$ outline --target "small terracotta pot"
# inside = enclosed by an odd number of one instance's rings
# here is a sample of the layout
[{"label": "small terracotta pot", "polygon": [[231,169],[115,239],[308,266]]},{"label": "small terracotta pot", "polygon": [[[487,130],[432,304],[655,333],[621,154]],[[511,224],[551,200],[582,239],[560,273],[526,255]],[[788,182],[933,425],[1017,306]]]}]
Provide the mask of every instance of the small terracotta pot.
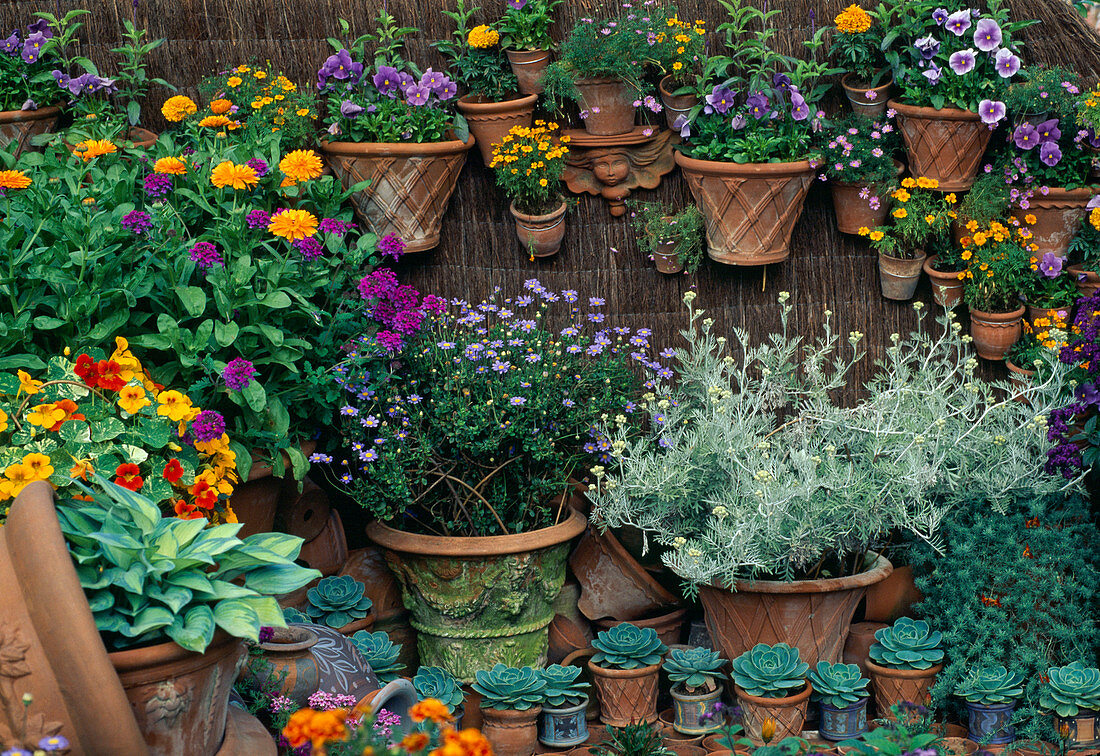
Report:
[{"label": "small terracotta pot", "polygon": [[[869,657],[869,648],[876,640],[873,634],[881,629],[888,627],[887,623],[864,621],[856,623],[852,623],[846,638],[843,650],[842,661],[847,664],[856,664],[864,675],[868,675],[866,662]],[[872,590],[868,587],[868,593]]]},{"label": "small terracotta pot", "polygon": [[926,257],[923,251],[915,259],[902,259],[889,256],[879,252],[880,287],[884,298],[896,301],[907,301],[913,298]]},{"label": "small terracotta pot", "polygon": [[956,737],[944,737],[941,742],[939,751],[945,756],[968,756],[975,753],[978,749],[978,744],[975,742],[966,738]]},{"label": "small terracotta pot", "polygon": [[542,707],[536,707],[525,711],[482,708],[482,732],[491,745],[495,756],[534,756],[538,736],[537,719]]},{"label": "small terracotta pot", "polygon": [[583,120],[585,132],[594,136],[612,136],[630,133],[634,128],[636,110],[625,82],[620,79],[610,78],[579,79],[574,83],[580,95],[579,106],[585,115]]},{"label": "small terracotta pot", "polygon": [[[663,611],[646,617],[629,620],[630,623],[640,628],[651,628],[655,630],[661,641],[667,645],[675,645],[679,643],[684,620],[687,610],[683,608],[674,608],[670,611]],[[609,629],[621,623],[620,621],[603,618],[595,622],[597,632]]]},{"label": "small terracotta pot", "polygon": [[340,634],[349,637],[360,631],[370,631],[374,623],[374,616],[372,611],[367,616],[362,619],[351,622],[337,629]]},{"label": "small terracotta pot", "polygon": [[544,90],[540,79],[550,63],[550,50],[507,50],[506,54],[513,73],[517,78],[519,91],[524,95],[539,94]]},{"label": "small terracotta pot", "polygon": [[911,607],[923,600],[923,596],[916,586],[912,566],[895,567],[889,578],[868,588],[864,616],[866,622],[891,623],[903,616],[907,616]]},{"label": "small terracotta pot", "polygon": [[873,686],[876,708],[879,718],[891,718],[891,706],[907,702],[926,706],[930,699],[930,689],[943,665],[939,664],[924,670],[906,670],[883,667],[868,659],[866,665]]},{"label": "small terracotta pot", "polygon": [[765,720],[770,718],[775,724],[776,730],[772,741],[778,742],[787,737],[800,736],[804,726],[809,699],[812,691],[812,685],[807,681],[804,688],[796,694],[781,698],[765,698],[751,695],[735,684],[734,692],[742,711],[742,721],[746,736],[757,745],[763,745],[762,728]]},{"label": "small terracotta pot", "polygon": [[1040,259],[1049,252],[1061,258],[1066,258],[1070,243],[1077,234],[1086,212],[1086,205],[1095,193],[1091,187],[1082,187],[1071,190],[1060,188],[1049,188],[1047,195],[1037,190],[1029,200],[1029,205],[1027,209],[1015,207],[1016,217],[1022,220],[1025,214],[1035,215],[1036,223],[1027,225],[1033,235],[1032,242],[1038,246],[1038,250],[1034,252],[1034,256]]},{"label": "small terracotta pot", "polygon": [[569,559],[569,566],[581,586],[581,594],[577,608],[589,620],[612,617],[628,621],[662,612],[677,604],[678,598],[656,581],[631,555],[610,530],[601,533],[598,528],[589,527],[580,539]]},{"label": "small terracotta pot", "polygon": [[[841,85],[852,109],[853,113],[872,119],[882,118],[885,114],[889,97],[890,90],[893,85],[892,79],[876,87],[854,86],[857,82],[853,73],[849,73],[842,77]],[[868,98],[866,92],[873,92],[875,96]]]},{"label": "small terracotta pot", "polygon": [[541,215],[529,215],[519,212],[513,202],[509,209],[515,220],[517,236],[524,251],[534,258],[550,257],[560,250],[565,230],[565,217],[567,206],[563,200],[558,208],[550,213]]},{"label": "small terracotta pot", "polygon": [[303,544],[299,554],[301,562],[319,571],[326,576],[335,575],[346,561],[348,556],[347,539],[338,510],[330,509],[325,526],[316,537]]},{"label": "small terracotta pot", "polygon": [[927,274],[932,285],[933,297],[935,303],[946,309],[953,309],[961,302],[964,288],[963,281],[958,278],[957,272],[943,271],[936,270],[935,265],[939,255],[932,255],[927,257],[922,267],[923,271]]},{"label": "small terracotta pot", "polygon": [[670,241],[661,242],[655,249],[652,256],[657,269],[660,273],[667,274],[675,274],[683,271],[683,265],[675,251],[676,241]]},{"label": "small terracotta pot", "polygon": [[947,192],[966,191],[973,185],[982,156],[993,132],[981,121],[979,114],[971,111],[952,108],[939,109],[913,106],[891,99],[887,105],[897,112],[897,122],[907,149],[910,171],[913,176],[937,179],[940,190]]},{"label": "small terracotta pot", "polygon": [[128,138],[133,144],[133,148],[144,149],[149,149],[155,145],[159,137],[157,133],[142,127],[132,127],[128,133]]},{"label": "small terracotta pot", "polygon": [[742,746],[732,749],[728,748],[724,741],[725,735],[721,733],[705,736],[702,742],[703,749],[713,756],[721,756],[719,755],[732,756],[735,752],[738,754],[749,754],[750,750]]},{"label": "small terracotta pot", "polygon": [[1016,365],[1010,360],[1006,359],[1005,364],[1010,373],[1009,378],[1012,385],[1021,392],[1014,395],[1013,399],[1030,405],[1030,401],[1021,393],[1025,390],[1031,385],[1031,379],[1035,376],[1036,371],[1032,369],[1026,369]]},{"label": "small terracotta pot", "polygon": [[706,756],[707,752],[701,745],[689,744],[673,740],[665,740],[665,746],[668,750],[673,752],[677,756]]},{"label": "small terracotta pot", "polygon": [[1092,271],[1085,271],[1081,265],[1072,265],[1067,268],[1075,277],[1079,293],[1084,297],[1092,297],[1100,288],[1100,274]]},{"label": "small terracotta pot", "polygon": [[790,255],[789,242],[816,171],[808,161],[777,163],[747,164],[694,159],[676,150],[675,159],[706,221],[706,234],[709,256],[719,262],[732,265],[764,265],[783,261]]},{"label": "small terracotta pot", "polygon": [[602,668],[589,660],[588,665],[601,707],[600,720],[608,726],[622,727],[632,723],[652,724],[658,718],[656,706],[658,688],[660,663],[636,669],[626,670]]},{"label": "small terracotta pot", "polygon": [[471,132],[474,136],[484,163],[487,167],[492,162],[493,150],[514,126],[531,126],[534,108],[538,98],[537,94],[530,94],[519,98],[500,102],[488,101],[473,95],[465,95],[457,100],[457,108],[465,117]]},{"label": "small terracotta pot", "polygon": [[1003,361],[1008,351],[1022,334],[1022,321],[1026,308],[1022,306],[1012,312],[1004,313],[987,313],[970,308],[971,334],[977,354],[984,359],[995,361]]},{"label": "small terracotta pot", "polygon": [[47,106],[31,111],[0,111],[0,148],[15,143],[14,153],[17,159],[25,150],[33,149],[31,142],[32,138],[40,134],[48,133],[56,127],[61,111],[59,107]]},{"label": "small terracotta pot", "polygon": [[860,193],[865,189],[865,185],[856,183],[831,182],[830,187],[838,230],[843,233],[856,235],[862,227],[872,229],[885,224],[891,206],[888,195],[880,198],[880,207],[876,210],[871,209],[869,201],[860,197]]},{"label": "small terracotta pot", "polygon": [[681,116],[687,117],[689,112],[698,102],[697,96],[693,94],[681,95],[674,95],[670,89],[671,76],[665,76],[659,83],[659,93],[661,98],[668,127],[675,131],[679,131],[680,126],[676,125],[676,120]]},{"label": "small terracotta pot", "polygon": [[1045,308],[1028,304],[1027,306],[1027,320],[1034,328],[1036,320],[1043,318],[1049,318],[1053,324],[1056,318],[1064,322],[1068,320],[1071,307],[1063,307]]},{"label": "small terracotta pot", "polygon": [[320,671],[313,658],[312,649],[319,641],[318,635],[309,628],[299,625],[293,625],[286,628],[274,628],[272,640],[258,645],[263,652],[262,659],[266,664],[255,664],[255,659],[251,654],[246,657],[246,663],[240,678],[261,684],[269,674],[282,681],[278,690],[300,707],[305,707],[309,697],[320,688]]}]

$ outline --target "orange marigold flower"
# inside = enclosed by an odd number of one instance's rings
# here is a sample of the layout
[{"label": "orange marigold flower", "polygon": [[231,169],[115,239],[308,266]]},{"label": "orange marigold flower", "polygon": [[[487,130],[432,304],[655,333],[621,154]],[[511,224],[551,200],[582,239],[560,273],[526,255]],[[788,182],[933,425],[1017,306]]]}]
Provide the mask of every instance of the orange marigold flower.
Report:
[{"label": "orange marigold flower", "polygon": [[292,748],[299,748],[308,743],[315,749],[321,749],[327,741],[343,739],[348,734],[345,722],[348,712],[342,708],[324,712],[308,709],[300,709],[293,714],[281,733]]},{"label": "orange marigold flower", "polygon": [[268,228],[271,233],[293,242],[312,236],[317,230],[319,221],[313,214],[307,211],[298,209],[287,209],[272,215]]},{"label": "orange marigold flower", "polygon": [[213,115],[203,118],[199,123],[199,127],[216,128],[226,126],[232,123],[231,119],[223,115]]},{"label": "orange marigold flower", "polygon": [[229,186],[237,190],[249,189],[258,183],[259,178],[255,170],[247,165],[236,164],[231,161],[223,161],[212,170],[211,181],[216,188],[224,188]]},{"label": "orange marigold flower", "polygon": [[190,98],[182,95],[178,95],[170,98],[162,105],[162,113],[167,120],[171,122],[178,122],[184,119],[184,118],[197,112],[197,106]]},{"label": "orange marigold flower", "polygon": [[159,159],[155,162],[153,168],[155,173],[178,175],[184,175],[187,171],[187,164],[181,157],[168,156]]},{"label": "orange marigold flower", "polygon": [[77,154],[86,162],[101,156],[116,153],[118,148],[110,140],[86,140],[77,144],[74,149],[74,154]]},{"label": "orange marigold flower", "polygon": [[30,186],[32,182],[30,178],[26,176],[24,172],[20,170],[2,170],[0,173],[0,189],[24,189]]},{"label": "orange marigold flower", "polygon": [[430,742],[430,738],[427,733],[419,732],[407,734],[400,742],[400,746],[408,752],[413,753],[423,750]]},{"label": "orange marigold flower", "polygon": [[445,723],[452,720],[452,716],[447,706],[437,699],[428,698],[413,705],[409,710],[410,716],[414,722],[422,722],[429,719],[438,724]]},{"label": "orange marigold flower", "polygon": [[306,181],[320,177],[324,168],[321,159],[313,150],[295,150],[283,157],[279,164],[280,170],[289,178],[297,182]]},{"label": "orange marigold flower", "polygon": [[232,108],[232,103],[230,100],[223,98],[219,98],[210,102],[210,111],[216,115],[226,115]]}]

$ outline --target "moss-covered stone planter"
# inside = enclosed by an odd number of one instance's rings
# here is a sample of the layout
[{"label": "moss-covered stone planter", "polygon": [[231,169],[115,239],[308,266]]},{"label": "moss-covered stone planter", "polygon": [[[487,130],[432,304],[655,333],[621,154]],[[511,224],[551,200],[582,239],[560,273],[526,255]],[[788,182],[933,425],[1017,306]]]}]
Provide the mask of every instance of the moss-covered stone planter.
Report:
[{"label": "moss-covered stone planter", "polygon": [[368,536],[381,547],[386,562],[401,586],[403,603],[410,612],[412,626],[417,630],[420,659],[424,666],[442,666],[464,682],[472,682],[476,670],[490,669],[497,662],[512,666],[543,666],[547,658],[549,625],[554,615],[552,604],[564,584],[570,541],[586,529],[585,516],[571,510],[567,520],[549,528],[516,535],[480,537],[440,537],[403,532],[376,522],[367,527]]}]

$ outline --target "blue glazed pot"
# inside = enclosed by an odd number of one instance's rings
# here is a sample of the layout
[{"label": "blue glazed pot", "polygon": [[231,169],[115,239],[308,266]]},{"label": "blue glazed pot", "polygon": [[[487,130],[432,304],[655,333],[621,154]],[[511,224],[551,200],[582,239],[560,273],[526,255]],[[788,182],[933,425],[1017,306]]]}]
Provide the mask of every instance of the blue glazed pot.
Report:
[{"label": "blue glazed pot", "polygon": [[557,709],[544,705],[539,718],[539,741],[548,747],[557,748],[578,745],[585,742],[589,736],[586,719],[586,712],[589,698],[585,697],[583,701],[575,706]]},{"label": "blue glazed pot", "polygon": [[724,687],[719,683],[716,690],[703,695],[687,695],[680,693],[675,689],[671,691],[675,714],[673,727],[677,732],[688,735],[702,735],[716,731],[721,725],[721,721],[706,722],[702,721],[703,716],[720,700]]},{"label": "blue glazed pot", "polygon": [[1015,740],[1015,730],[1009,723],[1012,718],[1015,706],[1014,702],[1002,704],[986,705],[967,701],[968,719],[968,737],[972,740],[993,745],[1007,744]]},{"label": "blue glazed pot", "polygon": [[820,701],[821,718],[819,734],[822,738],[832,741],[841,741],[856,738],[867,731],[867,714],[866,710],[868,698],[865,697],[845,708],[838,708]]}]

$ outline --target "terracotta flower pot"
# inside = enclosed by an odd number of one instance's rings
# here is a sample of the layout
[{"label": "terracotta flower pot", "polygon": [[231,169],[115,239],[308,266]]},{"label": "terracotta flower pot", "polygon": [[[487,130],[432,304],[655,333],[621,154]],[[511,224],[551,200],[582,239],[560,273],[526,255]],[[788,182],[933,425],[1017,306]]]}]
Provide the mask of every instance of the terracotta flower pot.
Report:
[{"label": "terracotta flower pot", "polygon": [[609,529],[601,534],[597,528],[588,528],[570,557],[569,565],[581,586],[581,594],[578,604],[579,611],[590,620],[613,617],[621,621],[629,621],[667,611],[678,603],[678,597],[669,592],[646,571],[629,553]]},{"label": "terracotta flower pot", "polygon": [[128,138],[133,144],[133,148],[148,149],[155,145],[159,137],[157,133],[142,127],[132,127],[127,134]]},{"label": "terracotta flower pot", "polygon": [[1050,319],[1052,323],[1057,319],[1065,322],[1068,320],[1071,307],[1060,307],[1048,308],[1027,304],[1027,321],[1034,327],[1036,321],[1043,318]]},{"label": "terracotta flower pot", "polygon": [[330,167],[346,188],[362,181],[369,181],[368,187],[352,195],[352,203],[360,219],[379,237],[392,233],[406,241],[406,252],[417,252],[434,248],[439,244],[442,219],[469,151],[476,142],[472,136],[465,142],[457,140],[429,143],[363,143],[322,141],[321,148]]},{"label": "terracotta flower pot", "polygon": [[874,633],[888,626],[887,623],[863,621],[851,624],[844,646],[842,657],[842,661],[847,664],[855,664],[860,667],[862,674],[867,675],[866,661],[869,657],[869,648],[875,642]]},{"label": "terracotta flower pot", "polygon": [[31,139],[40,134],[48,133],[56,127],[61,111],[59,107],[47,106],[31,111],[0,111],[0,148],[7,147],[14,142],[16,146],[14,150],[17,159],[25,150],[32,149]]},{"label": "terracotta flower pot", "polygon": [[706,750],[700,745],[685,743],[681,741],[669,740],[665,740],[665,747],[676,756],[706,756]]},{"label": "terracotta flower pot", "polygon": [[666,241],[659,244],[654,251],[652,256],[655,264],[658,271],[664,274],[675,274],[683,271],[683,265],[680,260],[678,255],[675,251],[676,245],[676,241]]},{"label": "terracotta flower pot", "polygon": [[724,739],[725,735],[721,733],[705,736],[702,742],[703,748],[712,756],[732,756],[735,752],[739,754],[749,754],[751,750],[743,746],[738,746],[736,750],[729,748]]},{"label": "terracotta flower pot", "polygon": [[889,197],[880,197],[880,207],[876,210],[871,209],[868,200],[860,197],[860,193],[864,191],[866,185],[854,183],[830,182],[831,193],[838,229],[841,233],[857,235],[861,227],[872,228],[885,225],[890,209]]},{"label": "terracotta flower pot", "polygon": [[360,631],[370,631],[374,624],[374,618],[373,613],[368,613],[366,617],[349,623],[337,629],[340,634],[350,638],[351,636]]},{"label": "terracotta flower pot", "polygon": [[119,676],[137,722],[153,756],[187,756],[216,753],[223,739],[230,693],[245,646],[242,641],[219,631],[204,654],[190,652],[171,642],[110,653],[109,657]]},{"label": "terracotta flower pot", "polygon": [[898,126],[907,147],[911,175],[937,179],[940,190],[948,192],[964,191],[970,188],[974,182],[980,161],[992,134],[987,125],[981,122],[979,114],[971,111],[952,108],[940,109],[912,106],[891,99],[888,106],[897,112]]},{"label": "terracotta flower pot", "polygon": [[[882,118],[886,112],[890,89],[893,85],[892,79],[876,87],[854,86],[857,82],[854,74],[850,73],[841,78],[841,85],[854,113],[872,119]],[[874,93],[871,97],[867,96],[868,92]]]},{"label": "terracotta flower pot", "polygon": [[634,129],[635,113],[636,109],[626,83],[620,79],[608,78],[578,79],[575,84],[580,96],[578,106],[581,108],[585,132],[595,136],[612,136],[630,133]]},{"label": "terracotta flower pot", "polygon": [[726,659],[733,659],[760,642],[772,645],[781,641],[798,648],[802,660],[813,667],[820,661],[839,662],[853,615],[868,586],[885,579],[894,568],[885,557],[879,556],[870,569],[856,575],[827,579],[792,581],[737,581],[733,591],[714,585],[700,587],[700,597],[708,630],[717,647]]},{"label": "terracotta flower pot", "polygon": [[812,687],[808,681],[801,691],[793,695],[781,698],[770,698],[753,696],[735,684],[734,691],[742,712],[742,723],[746,734],[756,745],[763,745],[762,728],[765,721],[770,718],[775,724],[776,729],[772,741],[778,742],[787,737],[799,736],[803,728]]},{"label": "terracotta flower pot", "polygon": [[643,617],[626,620],[618,620],[606,618],[595,620],[596,632],[603,631],[611,628],[626,621],[640,628],[650,628],[654,629],[661,641],[667,645],[675,645],[680,643],[683,625],[687,610],[681,607]]},{"label": "terracotta flower pot", "polygon": [[1072,265],[1067,268],[1075,277],[1080,295],[1086,297],[1093,297],[1100,288],[1100,274],[1092,271],[1085,271],[1081,265]]},{"label": "terracotta flower pot", "polygon": [[941,740],[940,750],[944,756],[968,756],[975,753],[978,749],[978,745],[976,742],[963,737],[946,737]]},{"label": "terracotta flower pot", "polygon": [[891,623],[903,616],[907,616],[911,607],[923,600],[923,596],[916,586],[912,566],[907,565],[894,568],[891,574],[884,580],[867,588],[864,621]]},{"label": "terracotta flower pot", "polygon": [[608,726],[623,727],[632,723],[653,724],[658,718],[656,705],[658,690],[660,664],[627,670],[603,668],[590,661],[586,663],[592,677],[600,705],[600,720]]},{"label": "terracotta flower pot", "polygon": [[320,689],[320,671],[313,657],[312,648],[319,642],[319,636],[311,628],[301,625],[292,625],[286,628],[274,628],[272,640],[258,645],[263,652],[263,663],[257,664],[257,659],[251,655],[246,656],[246,663],[241,673],[241,679],[260,684],[270,675],[282,679],[278,692],[294,701],[300,708],[306,706],[309,696]]},{"label": "terracotta flower pot", "polygon": [[516,99],[499,102],[488,101],[473,95],[465,95],[457,100],[457,107],[466,119],[470,130],[474,136],[485,166],[491,165],[494,146],[500,143],[514,126],[531,126],[535,104],[538,98],[537,94],[529,94]]},{"label": "terracotta flower pot", "polygon": [[[252,454],[252,463],[247,480],[236,485],[229,501],[230,506],[242,524],[239,537],[244,538],[250,535],[274,530],[275,519],[280,500],[297,493],[297,484],[288,473],[281,478],[274,477],[271,465],[262,461],[262,455],[255,450]],[[301,452],[308,457],[316,448],[316,442],[308,441],[301,444]],[[290,460],[283,452],[283,459],[286,471],[290,469]],[[304,533],[293,533],[303,538]]]},{"label": "terracotta flower pot", "polygon": [[506,54],[513,73],[517,78],[519,91],[524,95],[539,94],[544,90],[540,80],[550,62],[550,50],[535,50],[507,50]]},{"label": "terracotta flower pot", "polygon": [[1013,398],[1017,401],[1030,405],[1030,401],[1022,392],[1026,390],[1031,384],[1031,380],[1037,372],[1033,369],[1026,369],[1016,365],[1011,360],[1006,359],[1005,364],[1009,372],[1009,379],[1013,387],[1022,393],[1015,394]]},{"label": "terracotta flower pot", "polygon": [[884,298],[896,301],[907,301],[913,298],[926,257],[922,250],[919,256],[913,259],[901,259],[879,253],[880,287]]},{"label": "terracotta flower pot", "polygon": [[800,216],[805,198],[816,174],[809,161],[759,164],[744,164],[694,159],[676,151],[675,158],[693,195],[705,218],[708,255],[716,261],[733,265],[762,265],[784,261],[789,255],[789,242],[796,222]]},{"label": "terracotta flower pot", "polygon": [[971,308],[971,334],[977,354],[984,359],[996,361],[1003,361],[1008,351],[1022,334],[1022,320],[1026,308],[1022,306],[1012,312],[1004,313],[987,313]]},{"label": "terracotta flower pot", "polygon": [[1070,243],[1077,234],[1087,210],[1086,205],[1095,193],[1091,187],[1081,187],[1071,190],[1060,188],[1050,188],[1045,196],[1041,191],[1036,191],[1030,199],[1028,209],[1015,207],[1016,217],[1022,222],[1025,215],[1030,214],[1035,216],[1036,223],[1027,225],[1033,235],[1031,241],[1039,247],[1034,255],[1041,260],[1048,251],[1063,259],[1067,256]]},{"label": "terracotta flower pot", "polygon": [[542,708],[537,706],[531,709],[523,711],[482,708],[482,732],[492,747],[494,756],[532,756],[535,752],[538,735],[537,720]]},{"label": "terracotta flower pot", "polygon": [[563,585],[570,541],[586,529],[586,518],[572,510],[566,520],[556,526],[522,534],[481,537],[441,537],[402,532],[375,521],[366,528],[369,538],[381,547],[387,563],[401,585],[404,605],[411,611],[413,627],[417,630],[421,663],[426,666],[442,666],[464,682],[472,682],[476,670],[488,669],[498,662],[514,666],[543,666],[547,655],[547,628],[554,616],[553,602]]},{"label": "terracotta flower pot", "polygon": [[932,285],[933,297],[934,302],[945,309],[954,309],[962,299],[963,291],[963,281],[958,278],[957,272],[945,271],[940,271],[935,267],[939,255],[931,255],[926,258],[922,266],[923,271],[927,274]]},{"label": "terracotta flower pot", "polygon": [[299,554],[299,560],[310,567],[319,570],[324,576],[335,575],[347,559],[348,549],[346,536],[339,513],[336,509],[330,509],[324,529],[317,536],[304,544]]},{"label": "terracotta flower pot", "polygon": [[888,668],[879,665],[868,659],[866,665],[872,683],[877,713],[880,718],[889,718],[891,706],[901,703],[911,703],[921,705],[927,705],[930,699],[930,689],[943,666],[939,664],[924,670],[908,670]]},{"label": "terracotta flower pot", "polygon": [[517,236],[524,251],[534,258],[550,257],[560,250],[565,230],[565,217],[567,206],[563,201],[557,209],[550,213],[539,215],[527,215],[517,210],[513,202],[509,209],[515,220]]},{"label": "terracotta flower pot", "polygon": [[681,95],[673,95],[670,86],[671,76],[665,76],[659,83],[659,92],[663,107],[668,128],[679,132],[680,126],[676,125],[676,120],[681,116],[687,117],[689,112],[698,102],[697,96],[693,94]]}]

